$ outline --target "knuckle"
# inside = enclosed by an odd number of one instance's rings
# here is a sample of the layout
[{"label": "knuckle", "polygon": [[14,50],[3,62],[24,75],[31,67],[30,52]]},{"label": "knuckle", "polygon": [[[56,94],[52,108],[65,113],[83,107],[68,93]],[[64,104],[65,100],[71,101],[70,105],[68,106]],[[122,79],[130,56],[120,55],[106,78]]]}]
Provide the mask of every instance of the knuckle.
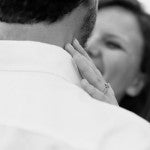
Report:
[{"label": "knuckle", "polygon": [[102,89],[103,86],[102,83],[101,79],[99,77],[95,77],[93,80],[93,85],[99,89],[99,90]]},{"label": "knuckle", "polygon": [[97,84],[101,84],[102,82],[102,81],[101,77],[97,76],[96,81]]},{"label": "knuckle", "polygon": [[94,85],[100,84],[100,81],[96,76],[93,80]]},{"label": "knuckle", "polygon": [[96,93],[96,89],[94,87],[90,86],[89,89],[90,94],[89,92],[89,94],[93,97],[94,97]]},{"label": "knuckle", "polygon": [[80,57],[80,54],[77,52],[75,52],[73,58],[76,59]]}]

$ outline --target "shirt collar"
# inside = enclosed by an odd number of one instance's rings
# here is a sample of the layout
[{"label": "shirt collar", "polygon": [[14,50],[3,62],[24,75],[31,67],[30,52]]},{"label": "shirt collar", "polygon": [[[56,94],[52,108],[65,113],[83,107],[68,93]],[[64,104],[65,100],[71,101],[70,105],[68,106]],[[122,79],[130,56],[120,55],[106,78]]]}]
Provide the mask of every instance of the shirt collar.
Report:
[{"label": "shirt collar", "polygon": [[77,69],[74,64],[73,66],[72,58],[70,54],[60,47],[57,46],[44,43],[28,41],[0,41],[0,71],[4,70],[11,71],[9,70],[28,71],[35,71],[51,73],[51,74],[56,75],[63,78],[65,80],[77,85],[80,85],[81,76],[79,74]]}]

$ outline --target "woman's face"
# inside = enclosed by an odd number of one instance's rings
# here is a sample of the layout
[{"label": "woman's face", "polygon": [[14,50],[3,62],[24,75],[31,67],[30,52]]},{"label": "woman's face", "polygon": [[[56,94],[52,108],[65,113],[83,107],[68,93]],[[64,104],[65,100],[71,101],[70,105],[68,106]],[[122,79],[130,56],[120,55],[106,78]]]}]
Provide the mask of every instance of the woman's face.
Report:
[{"label": "woman's face", "polygon": [[130,12],[129,11],[122,8],[120,7],[115,6],[111,7],[103,8],[98,14],[96,24],[91,37],[88,41],[87,45],[87,49],[89,53],[96,65],[101,71],[104,76],[104,77],[112,86],[118,99],[119,99],[127,92],[129,88],[137,78],[140,71],[140,66],[142,54],[143,44],[143,40],[142,35],[140,31],[138,23],[134,15]]}]

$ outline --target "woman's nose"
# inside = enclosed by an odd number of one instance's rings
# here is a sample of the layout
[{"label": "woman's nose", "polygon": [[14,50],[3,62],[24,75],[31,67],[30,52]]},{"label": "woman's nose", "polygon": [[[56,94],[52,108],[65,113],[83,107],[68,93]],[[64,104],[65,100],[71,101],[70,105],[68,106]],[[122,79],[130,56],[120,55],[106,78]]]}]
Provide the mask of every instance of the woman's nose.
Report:
[{"label": "woman's nose", "polygon": [[97,57],[101,58],[102,56],[102,51],[96,47],[89,47],[87,50],[88,53],[91,58],[97,58]]}]

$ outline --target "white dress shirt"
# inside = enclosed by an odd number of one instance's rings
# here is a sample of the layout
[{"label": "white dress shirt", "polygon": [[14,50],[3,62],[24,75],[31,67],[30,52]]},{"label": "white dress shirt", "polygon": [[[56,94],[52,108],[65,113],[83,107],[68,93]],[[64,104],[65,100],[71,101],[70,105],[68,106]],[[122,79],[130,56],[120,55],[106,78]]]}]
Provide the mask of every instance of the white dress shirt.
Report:
[{"label": "white dress shirt", "polygon": [[38,42],[24,41],[0,41],[0,150],[150,150],[150,127],[149,123],[132,113],[118,107],[107,104],[96,100],[92,98],[80,88],[80,77],[72,62],[72,58],[66,51],[59,47]]}]

